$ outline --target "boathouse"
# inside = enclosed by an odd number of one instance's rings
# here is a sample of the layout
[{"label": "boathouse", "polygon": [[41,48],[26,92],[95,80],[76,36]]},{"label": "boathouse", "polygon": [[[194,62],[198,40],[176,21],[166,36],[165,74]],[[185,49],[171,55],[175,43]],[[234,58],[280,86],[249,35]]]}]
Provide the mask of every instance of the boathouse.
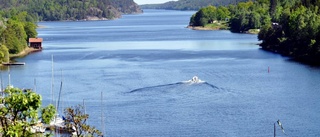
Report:
[{"label": "boathouse", "polygon": [[41,38],[29,38],[29,47],[31,47],[37,49],[42,49],[42,45],[43,39]]}]

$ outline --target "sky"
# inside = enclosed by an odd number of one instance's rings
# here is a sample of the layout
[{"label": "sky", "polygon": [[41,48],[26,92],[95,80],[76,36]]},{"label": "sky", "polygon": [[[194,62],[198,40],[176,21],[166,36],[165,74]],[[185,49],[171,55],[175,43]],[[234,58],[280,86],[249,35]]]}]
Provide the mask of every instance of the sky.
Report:
[{"label": "sky", "polygon": [[138,5],[147,4],[155,4],[164,3],[170,1],[178,1],[176,0],[134,0]]}]

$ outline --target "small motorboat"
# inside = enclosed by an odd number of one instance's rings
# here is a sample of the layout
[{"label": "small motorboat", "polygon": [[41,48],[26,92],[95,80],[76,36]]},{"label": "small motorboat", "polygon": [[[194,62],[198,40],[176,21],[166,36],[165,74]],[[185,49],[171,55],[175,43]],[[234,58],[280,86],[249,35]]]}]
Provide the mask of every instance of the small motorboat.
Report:
[{"label": "small motorboat", "polygon": [[205,83],[205,81],[203,81],[196,76],[194,76],[191,80],[185,81],[182,83],[194,84]]}]

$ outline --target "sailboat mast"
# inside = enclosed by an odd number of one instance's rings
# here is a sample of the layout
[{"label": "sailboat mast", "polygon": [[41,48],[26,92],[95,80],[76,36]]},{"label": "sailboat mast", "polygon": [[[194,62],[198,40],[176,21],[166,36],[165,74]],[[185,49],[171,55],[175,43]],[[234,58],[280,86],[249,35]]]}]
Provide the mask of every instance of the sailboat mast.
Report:
[{"label": "sailboat mast", "polygon": [[274,137],[276,137],[276,123],[274,123]]},{"label": "sailboat mast", "polygon": [[36,79],[34,79],[34,92],[36,92]]},{"label": "sailboat mast", "polygon": [[[84,114],[86,115],[87,114],[85,104],[85,99],[83,99],[83,104]],[[88,125],[88,121],[86,120],[85,124]]]},{"label": "sailboat mast", "polygon": [[103,110],[103,94],[101,91],[101,121],[102,133],[102,137],[104,136],[104,123]]},{"label": "sailboat mast", "polygon": [[63,77],[62,79],[62,69],[61,71],[61,82],[59,94],[57,103],[56,107],[57,105],[57,111],[58,111],[60,104],[60,100],[62,89],[63,82],[62,81]]},{"label": "sailboat mast", "polygon": [[9,89],[11,86],[11,79],[10,66],[8,66],[8,83]]},{"label": "sailboat mast", "polygon": [[0,73],[1,75],[1,97],[5,96],[4,95],[3,84],[2,73]]},{"label": "sailboat mast", "polygon": [[51,89],[51,93],[52,99],[51,100],[51,104],[53,104],[54,96],[54,91],[53,93],[54,85],[54,71],[53,58],[53,54],[52,56],[51,60],[52,58],[51,62],[52,72],[52,76]]}]

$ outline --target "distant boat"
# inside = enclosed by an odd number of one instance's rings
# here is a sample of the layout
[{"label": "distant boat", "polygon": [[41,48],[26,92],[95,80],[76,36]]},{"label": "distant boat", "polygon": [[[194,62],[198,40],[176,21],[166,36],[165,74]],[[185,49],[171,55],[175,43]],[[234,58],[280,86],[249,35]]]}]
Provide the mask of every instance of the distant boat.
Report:
[{"label": "distant boat", "polygon": [[192,84],[206,83],[204,82],[206,81],[203,81],[196,76],[193,77],[193,78],[187,81],[183,81],[183,83]]}]

